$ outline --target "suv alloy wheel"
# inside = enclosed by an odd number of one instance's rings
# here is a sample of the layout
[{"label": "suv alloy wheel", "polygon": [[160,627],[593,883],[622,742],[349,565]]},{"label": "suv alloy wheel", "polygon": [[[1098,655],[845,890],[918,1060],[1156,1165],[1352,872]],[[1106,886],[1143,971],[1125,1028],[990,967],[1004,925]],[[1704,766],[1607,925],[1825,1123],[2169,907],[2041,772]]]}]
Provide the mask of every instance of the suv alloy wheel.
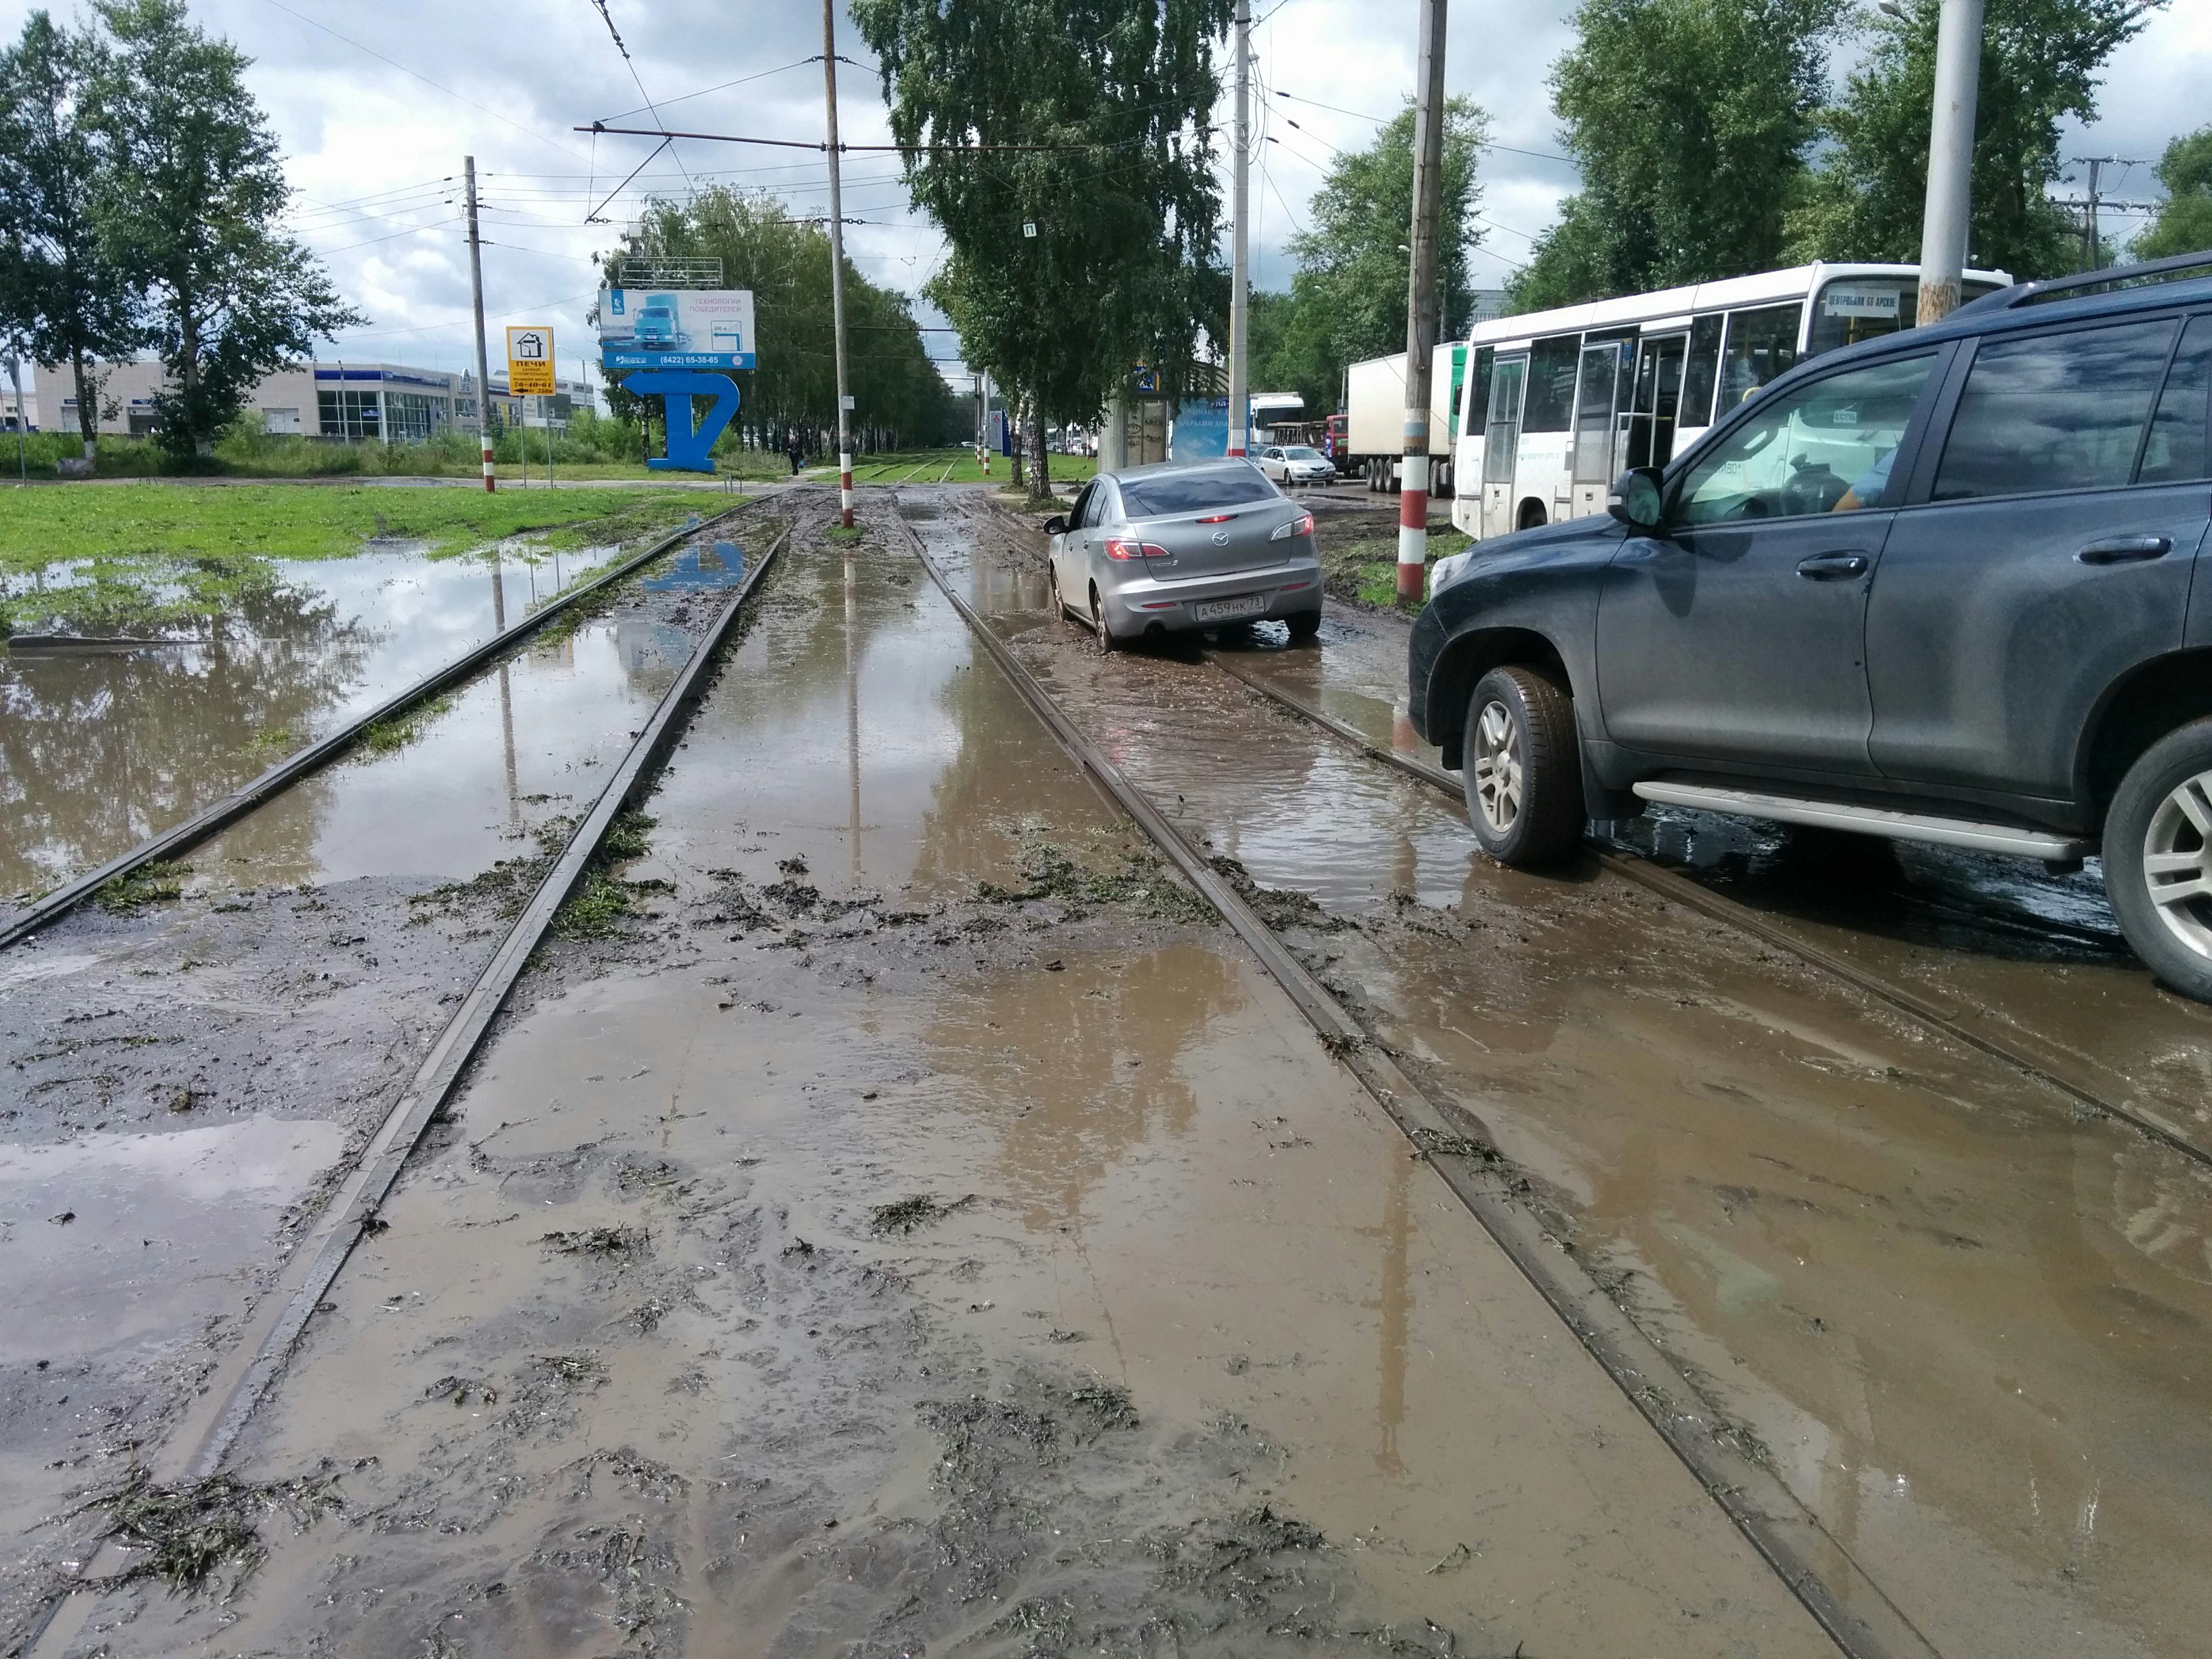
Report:
[{"label": "suv alloy wheel", "polygon": [[1585,817],[1572,701],[1563,686],[1534,669],[1516,665],[1493,669],[1480,678],[1471,697],[1463,738],[1463,778],[1468,820],[1486,854],[1508,866],[1529,867],[1557,861],[1579,841]]},{"label": "suv alloy wheel", "polygon": [[2128,942],[2160,977],[2176,990],[2199,1000],[2212,1000],[2212,720],[2202,720],[2176,730],[2151,747],[2127,772],[2107,813],[2103,845],[2106,890]]}]

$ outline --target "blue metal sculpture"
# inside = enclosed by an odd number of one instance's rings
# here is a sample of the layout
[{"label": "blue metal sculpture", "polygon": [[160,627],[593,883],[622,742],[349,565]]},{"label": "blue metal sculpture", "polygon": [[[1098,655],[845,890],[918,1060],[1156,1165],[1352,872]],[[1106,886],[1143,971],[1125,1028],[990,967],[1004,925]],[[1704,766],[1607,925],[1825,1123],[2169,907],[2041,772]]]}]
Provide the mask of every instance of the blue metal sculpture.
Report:
[{"label": "blue metal sculpture", "polygon": [[[710,473],[715,470],[709,452],[738,410],[739,390],[730,376],[695,371],[643,370],[628,375],[622,382],[624,389],[640,397],[658,395],[665,398],[667,455],[647,459],[647,466],[658,470],[684,470]],[[697,396],[711,397],[714,401],[705,420],[694,426],[692,398]],[[675,416],[680,409],[684,417],[680,424]]]}]

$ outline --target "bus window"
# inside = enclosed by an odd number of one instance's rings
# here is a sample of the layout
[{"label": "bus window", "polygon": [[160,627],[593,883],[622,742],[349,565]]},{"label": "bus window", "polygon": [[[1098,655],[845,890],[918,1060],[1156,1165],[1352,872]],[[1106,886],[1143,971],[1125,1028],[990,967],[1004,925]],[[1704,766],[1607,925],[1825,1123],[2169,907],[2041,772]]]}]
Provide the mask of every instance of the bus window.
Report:
[{"label": "bus window", "polygon": [[1526,399],[1520,428],[1526,433],[1565,433],[1570,428],[1581,341],[1579,335],[1564,335],[1536,342],[1528,363]]},{"label": "bus window", "polygon": [[1779,376],[1797,362],[1797,341],[1803,308],[1802,301],[1729,313],[1721,371],[1721,413],[1735,407],[1753,392]]},{"label": "bus window", "polygon": [[1723,319],[1718,313],[1695,318],[1691,329],[1682,399],[1677,422],[1679,429],[1695,431],[1711,423],[1713,399],[1717,377]]},{"label": "bus window", "polygon": [[1528,366],[1528,358],[1520,356],[1498,360],[1488,405],[1484,459],[1485,483],[1510,485],[1513,480],[1520,434],[1523,386]]},{"label": "bus window", "polygon": [[1476,354],[1468,391],[1468,407],[1461,430],[1470,435],[1480,435],[1486,424],[1490,390],[1495,360],[1494,348],[1483,347]]},{"label": "bus window", "polygon": [[1450,380],[1448,403],[1448,443],[1455,444],[1461,430],[1461,400],[1468,368],[1468,349],[1463,343],[1450,347]]},{"label": "bus window", "polygon": [[1625,344],[1615,339],[1586,344],[1582,354],[1581,385],[1576,413],[1571,479],[1576,484],[1600,484],[1610,482],[1613,473],[1615,424]]},{"label": "bus window", "polygon": [[1917,304],[1917,283],[1911,278],[1862,276],[1838,278],[1825,284],[1814,299],[1807,343],[1807,356],[1816,355],[1867,339],[1887,335],[1914,324]]}]

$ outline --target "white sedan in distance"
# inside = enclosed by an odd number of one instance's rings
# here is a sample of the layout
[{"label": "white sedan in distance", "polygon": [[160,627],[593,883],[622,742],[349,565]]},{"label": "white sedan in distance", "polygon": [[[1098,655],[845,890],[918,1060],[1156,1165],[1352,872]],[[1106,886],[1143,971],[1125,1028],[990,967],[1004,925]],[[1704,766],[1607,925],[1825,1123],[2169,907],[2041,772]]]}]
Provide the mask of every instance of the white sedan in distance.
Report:
[{"label": "white sedan in distance", "polygon": [[1265,447],[1256,458],[1258,465],[1270,480],[1285,485],[1328,483],[1335,478],[1335,468],[1328,458],[1308,446],[1276,446]]}]

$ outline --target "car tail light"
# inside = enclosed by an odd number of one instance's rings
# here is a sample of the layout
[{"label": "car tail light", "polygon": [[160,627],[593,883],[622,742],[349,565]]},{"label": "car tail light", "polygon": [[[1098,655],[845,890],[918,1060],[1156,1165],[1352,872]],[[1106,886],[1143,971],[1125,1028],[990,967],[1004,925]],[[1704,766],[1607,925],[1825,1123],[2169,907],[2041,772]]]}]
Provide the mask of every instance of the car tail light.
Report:
[{"label": "car tail light", "polygon": [[1170,556],[1164,547],[1131,539],[1116,538],[1109,539],[1104,545],[1108,559],[1118,561],[1139,561],[1147,556],[1166,558]]},{"label": "car tail light", "polygon": [[1271,533],[1270,539],[1278,541],[1312,534],[1315,522],[1312,514],[1302,512],[1297,517],[1278,526]]},{"label": "car tail light", "polygon": [[1212,525],[1230,522],[1237,515],[1232,514],[1223,514],[1200,518],[1195,521],[1202,525]]}]

